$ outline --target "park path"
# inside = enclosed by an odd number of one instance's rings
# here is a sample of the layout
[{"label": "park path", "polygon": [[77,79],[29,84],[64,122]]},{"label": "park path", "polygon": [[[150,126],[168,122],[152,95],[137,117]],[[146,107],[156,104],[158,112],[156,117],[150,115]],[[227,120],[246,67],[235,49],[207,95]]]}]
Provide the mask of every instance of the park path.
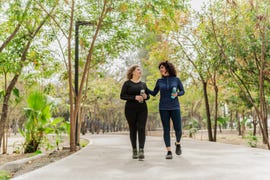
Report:
[{"label": "park path", "polygon": [[182,140],[183,155],[177,156],[173,152],[173,160],[165,160],[165,150],[162,137],[147,137],[145,148],[145,161],[140,161],[131,159],[131,150],[128,135],[111,135],[109,134],[97,135],[88,134],[82,137],[91,140],[88,146],[70,156],[41,168],[12,179],[17,180],[107,180],[194,180],[248,180],[270,180],[270,152],[266,150],[249,148],[242,146],[224,144],[209,142],[203,142],[187,139]]}]

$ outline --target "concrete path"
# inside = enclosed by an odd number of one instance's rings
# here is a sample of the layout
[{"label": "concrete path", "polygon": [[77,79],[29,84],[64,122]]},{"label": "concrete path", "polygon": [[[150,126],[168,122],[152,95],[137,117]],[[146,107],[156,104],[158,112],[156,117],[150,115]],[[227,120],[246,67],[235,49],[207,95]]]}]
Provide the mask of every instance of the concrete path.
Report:
[{"label": "concrete path", "polygon": [[140,161],[131,159],[131,149],[128,135],[88,135],[83,136],[92,142],[86,147],[72,155],[49,165],[18,177],[12,179],[17,180],[107,180],[197,180],[270,180],[270,152],[266,150],[254,149],[241,146],[223,144],[219,143],[203,142],[184,139],[182,143],[183,155],[177,156],[173,152],[173,160],[165,160],[166,151],[161,137],[147,137],[145,148],[145,161]]}]

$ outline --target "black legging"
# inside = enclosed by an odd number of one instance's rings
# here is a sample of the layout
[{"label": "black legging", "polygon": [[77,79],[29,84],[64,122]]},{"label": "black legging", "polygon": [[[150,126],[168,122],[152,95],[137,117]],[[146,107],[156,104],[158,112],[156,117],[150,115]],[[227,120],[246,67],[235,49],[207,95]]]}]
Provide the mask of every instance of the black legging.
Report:
[{"label": "black legging", "polygon": [[147,118],[148,112],[147,107],[145,103],[141,104],[138,104],[138,106],[132,106],[126,105],[125,108],[125,115],[128,122],[130,133],[130,138],[132,146],[133,149],[137,148],[137,133],[138,131],[139,148],[144,148],[145,140],[145,129]]}]

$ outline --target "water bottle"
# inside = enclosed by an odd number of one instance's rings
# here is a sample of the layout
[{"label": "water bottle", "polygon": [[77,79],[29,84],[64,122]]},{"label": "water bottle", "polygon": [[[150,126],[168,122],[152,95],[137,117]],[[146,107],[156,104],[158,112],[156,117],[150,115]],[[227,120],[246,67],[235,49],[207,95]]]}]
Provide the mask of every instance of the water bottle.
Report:
[{"label": "water bottle", "polygon": [[[172,93],[170,94],[175,94],[176,92],[176,87],[173,87],[172,89]],[[171,98],[174,99],[175,99],[175,96],[171,95]]]},{"label": "water bottle", "polygon": [[[143,96],[141,95],[145,94],[145,90],[143,89],[140,90],[140,95]],[[140,103],[143,103],[143,101],[140,101]]]}]

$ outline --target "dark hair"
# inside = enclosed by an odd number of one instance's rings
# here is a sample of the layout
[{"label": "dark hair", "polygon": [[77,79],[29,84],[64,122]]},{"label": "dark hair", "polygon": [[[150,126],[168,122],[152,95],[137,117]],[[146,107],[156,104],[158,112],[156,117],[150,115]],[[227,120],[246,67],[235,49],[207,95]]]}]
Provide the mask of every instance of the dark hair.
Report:
[{"label": "dark hair", "polygon": [[134,65],[130,67],[127,72],[127,79],[129,79],[129,80],[133,78],[133,73],[138,66],[139,68],[139,65]]},{"label": "dark hair", "polygon": [[176,74],[176,70],[173,64],[167,61],[163,61],[162,63],[161,61],[158,67],[160,70],[161,65],[163,65],[168,73],[169,73],[169,76],[173,76],[176,77],[177,73]]}]

